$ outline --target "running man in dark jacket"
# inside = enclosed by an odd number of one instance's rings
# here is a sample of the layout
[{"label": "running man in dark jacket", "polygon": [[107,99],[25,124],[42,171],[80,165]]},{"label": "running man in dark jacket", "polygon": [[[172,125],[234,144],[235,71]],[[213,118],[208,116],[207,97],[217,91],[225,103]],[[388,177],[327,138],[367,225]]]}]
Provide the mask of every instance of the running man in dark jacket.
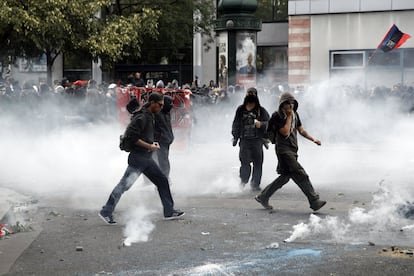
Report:
[{"label": "running man in dark jacket", "polygon": [[179,210],[174,209],[174,202],[171,193],[168,178],[162,172],[158,166],[152,158],[152,153],[160,149],[159,145],[154,139],[154,125],[155,123],[154,114],[160,112],[164,104],[163,95],[154,91],[149,97],[148,103],[145,104],[142,109],[135,113],[125,132],[125,136],[132,142],[133,146],[128,158],[128,166],[123,176],[110,195],[106,203],[99,212],[99,216],[108,224],[117,224],[113,217],[113,212],[123,193],[129,190],[142,173],[154,183],[157,187],[163,208],[163,213],[166,220],[176,219],[182,217],[185,213]]},{"label": "running man in dark jacket", "polygon": [[275,148],[278,161],[277,171],[280,175],[259,194],[255,198],[264,208],[269,209],[273,208],[269,203],[269,198],[279,189],[283,186],[291,179],[298,185],[307,198],[310,204],[310,208],[316,211],[324,206],[326,202],[319,199],[319,195],[315,192],[308,176],[303,167],[297,162],[298,154],[298,150],[297,133],[309,140],[320,146],[321,141],[312,137],[303,127],[299,116],[297,112],[298,104],[297,100],[289,93],[283,93],[280,98],[279,109],[273,113],[269,122],[268,131],[275,137]]}]

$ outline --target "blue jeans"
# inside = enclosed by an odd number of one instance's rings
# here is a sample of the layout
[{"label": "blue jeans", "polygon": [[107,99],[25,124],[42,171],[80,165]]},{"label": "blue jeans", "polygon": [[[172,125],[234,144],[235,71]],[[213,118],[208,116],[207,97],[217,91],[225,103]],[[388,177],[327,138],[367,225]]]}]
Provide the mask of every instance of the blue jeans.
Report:
[{"label": "blue jeans", "polygon": [[167,177],[163,174],[158,166],[152,158],[143,157],[138,153],[130,153],[128,159],[128,166],[123,176],[110,195],[108,201],[102,209],[106,215],[111,215],[113,212],[123,193],[128,190],[135,182],[142,173],[157,186],[158,191],[163,207],[164,216],[170,216],[174,210],[174,202],[172,198]]}]

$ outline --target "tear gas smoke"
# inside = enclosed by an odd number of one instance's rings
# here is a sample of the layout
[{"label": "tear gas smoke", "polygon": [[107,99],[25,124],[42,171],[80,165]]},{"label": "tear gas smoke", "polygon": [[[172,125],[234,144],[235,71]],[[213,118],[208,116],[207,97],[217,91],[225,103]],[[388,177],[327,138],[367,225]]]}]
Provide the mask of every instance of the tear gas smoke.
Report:
[{"label": "tear gas smoke", "polygon": [[143,242],[148,242],[150,233],[155,229],[155,226],[150,219],[150,215],[155,212],[150,210],[149,210],[143,206],[139,206],[131,210],[128,210],[124,216],[125,221],[127,221],[126,225],[123,231],[125,238],[123,245],[127,246],[131,246],[132,243]]},{"label": "tear gas smoke", "polygon": [[[0,151],[3,157],[0,167],[0,182],[3,187],[9,187],[24,193],[56,200],[57,204],[96,210],[102,206],[113,188],[122,176],[127,164],[127,154],[118,149],[119,136],[125,129],[117,121],[115,112],[105,120],[91,120],[90,112],[83,116],[81,111],[92,107],[84,106],[74,108],[66,102],[54,102],[40,110],[36,104],[7,105],[0,102]],[[322,140],[322,147],[318,147],[299,137],[299,161],[310,175],[315,188],[352,189],[376,190],[375,183],[382,179],[393,182],[396,186],[407,185],[412,181],[414,174],[413,118],[408,115],[406,107],[407,101],[402,101],[397,97],[370,97],[357,87],[352,85],[349,78],[349,84],[345,86],[334,80],[311,88],[305,92],[293,92],[299,102],[299,112],[303,124],[310,134]],[[194,121],[188,148],[179,146],[186,143],[178,133],[170,151],[172,191],[176,198],[207,194],[240,193],[238,173],[239,164],[238,147],[231,147],[231,125],[237,106],[241,104],[245,91],[238,91],[230,95],[229,100],[215,104],[193,105],[192,117]],[[264,151],[262,187],[266,186],[277,176],[275,170],[277,161],[273,148]],[[259,100],[271,115],[277,108],[280,90],[259,88]],[[131,192],[124,196],[128,198],[141,198],[141,192]],[[142,188],[142,177],[131,188],[138,191]],[[121,200],[120,208],[125,208],[127,201]],[[298,189],[293,184],[285,188]],[[270,83],[276,89],[279,83]]]},{"label": "tear gas smoke", "polygon": [[349,210],[348,218],[344,219],[339,219],[338,217],[328,216],[324,218],[311,214],[308,223],[302,222],[293,226],[293,231],[290,237],[285,240],[285,242],[292,242],[298,239],[303,239],[307,238],[331,241],[341,243],[361,243],[370,240],[376,240],[380,243],[389,243],[388,237],[384,233],[388,231],[394,235],[398,229],[402,229],[400,225],[406,225],[408,220],[404,218],[397,212],[399,205],[407,200],[407,195],[401,191],[397,191],[395,187],[391,189],[382,183],[380,188],[374,195],[369,209],[356,207]]}]

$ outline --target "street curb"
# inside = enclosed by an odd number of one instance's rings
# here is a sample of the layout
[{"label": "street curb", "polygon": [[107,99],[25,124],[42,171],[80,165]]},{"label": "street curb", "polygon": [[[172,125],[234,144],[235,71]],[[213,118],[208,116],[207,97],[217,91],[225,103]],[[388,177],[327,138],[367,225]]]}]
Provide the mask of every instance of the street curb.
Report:
[{"label": "street curb", "polygon": [[35,230],[27,232],[17,233],[10,236],[6,239],[2,239],[0,242],[0,276],[8,273],[15,262],[20,256],[33,242],[42,231],[43,230],[39,225]]},{"label": "street curb", "polygon": [[11,206],[7,203],[4,202],[0,203],[0,222],[4,222],[4,220],[11,209]]}]

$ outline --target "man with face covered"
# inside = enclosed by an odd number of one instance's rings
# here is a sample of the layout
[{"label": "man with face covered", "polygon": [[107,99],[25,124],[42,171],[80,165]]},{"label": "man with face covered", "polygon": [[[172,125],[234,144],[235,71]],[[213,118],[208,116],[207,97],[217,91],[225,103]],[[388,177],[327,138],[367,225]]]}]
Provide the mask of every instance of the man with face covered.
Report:
[{"label": "man with face covered", "polygon": [[326,202],[319,199],[319,195],[315,192],[307,174],[302,166],[297,162],[298,154],[298,150],[297,133],[309,140],[320,146],[322,141],[312,137],[303,127],[301,121],[297,112],[298,104],[297,100],[289,93],[283,93],[280,98],[279,107],[277,111],[273,113],[269,121],[268,132],[273,133],[275,140],[275,146],[278,162],[277,171],[280,175],[259,194],[255,198],[264,208],[269,209],[273,208],[269,203],[269,198],[279,189],[283,186],[291,179],[298,185],[307,198],[310,204],[310,208],[316,211],[324,206]]},{"label": "man with face covered", "polygon": [[[238,141],[240,146],[239,157],[241,164],[239,172],[241,183],[243,187],[247,184],[250,178],[252,174],[250,184],[252,191],[260,191],[260,186],[262,174],[263,152],[264,139],[269,118],[269,113],[260,104],[257,94],[257,90],[253,87],[250,87],[247,91],[243,104],[238,107],[232,124],[233,146],[236,146]],[[252,173],[251,162],[253,165],[253,171]]]}]

